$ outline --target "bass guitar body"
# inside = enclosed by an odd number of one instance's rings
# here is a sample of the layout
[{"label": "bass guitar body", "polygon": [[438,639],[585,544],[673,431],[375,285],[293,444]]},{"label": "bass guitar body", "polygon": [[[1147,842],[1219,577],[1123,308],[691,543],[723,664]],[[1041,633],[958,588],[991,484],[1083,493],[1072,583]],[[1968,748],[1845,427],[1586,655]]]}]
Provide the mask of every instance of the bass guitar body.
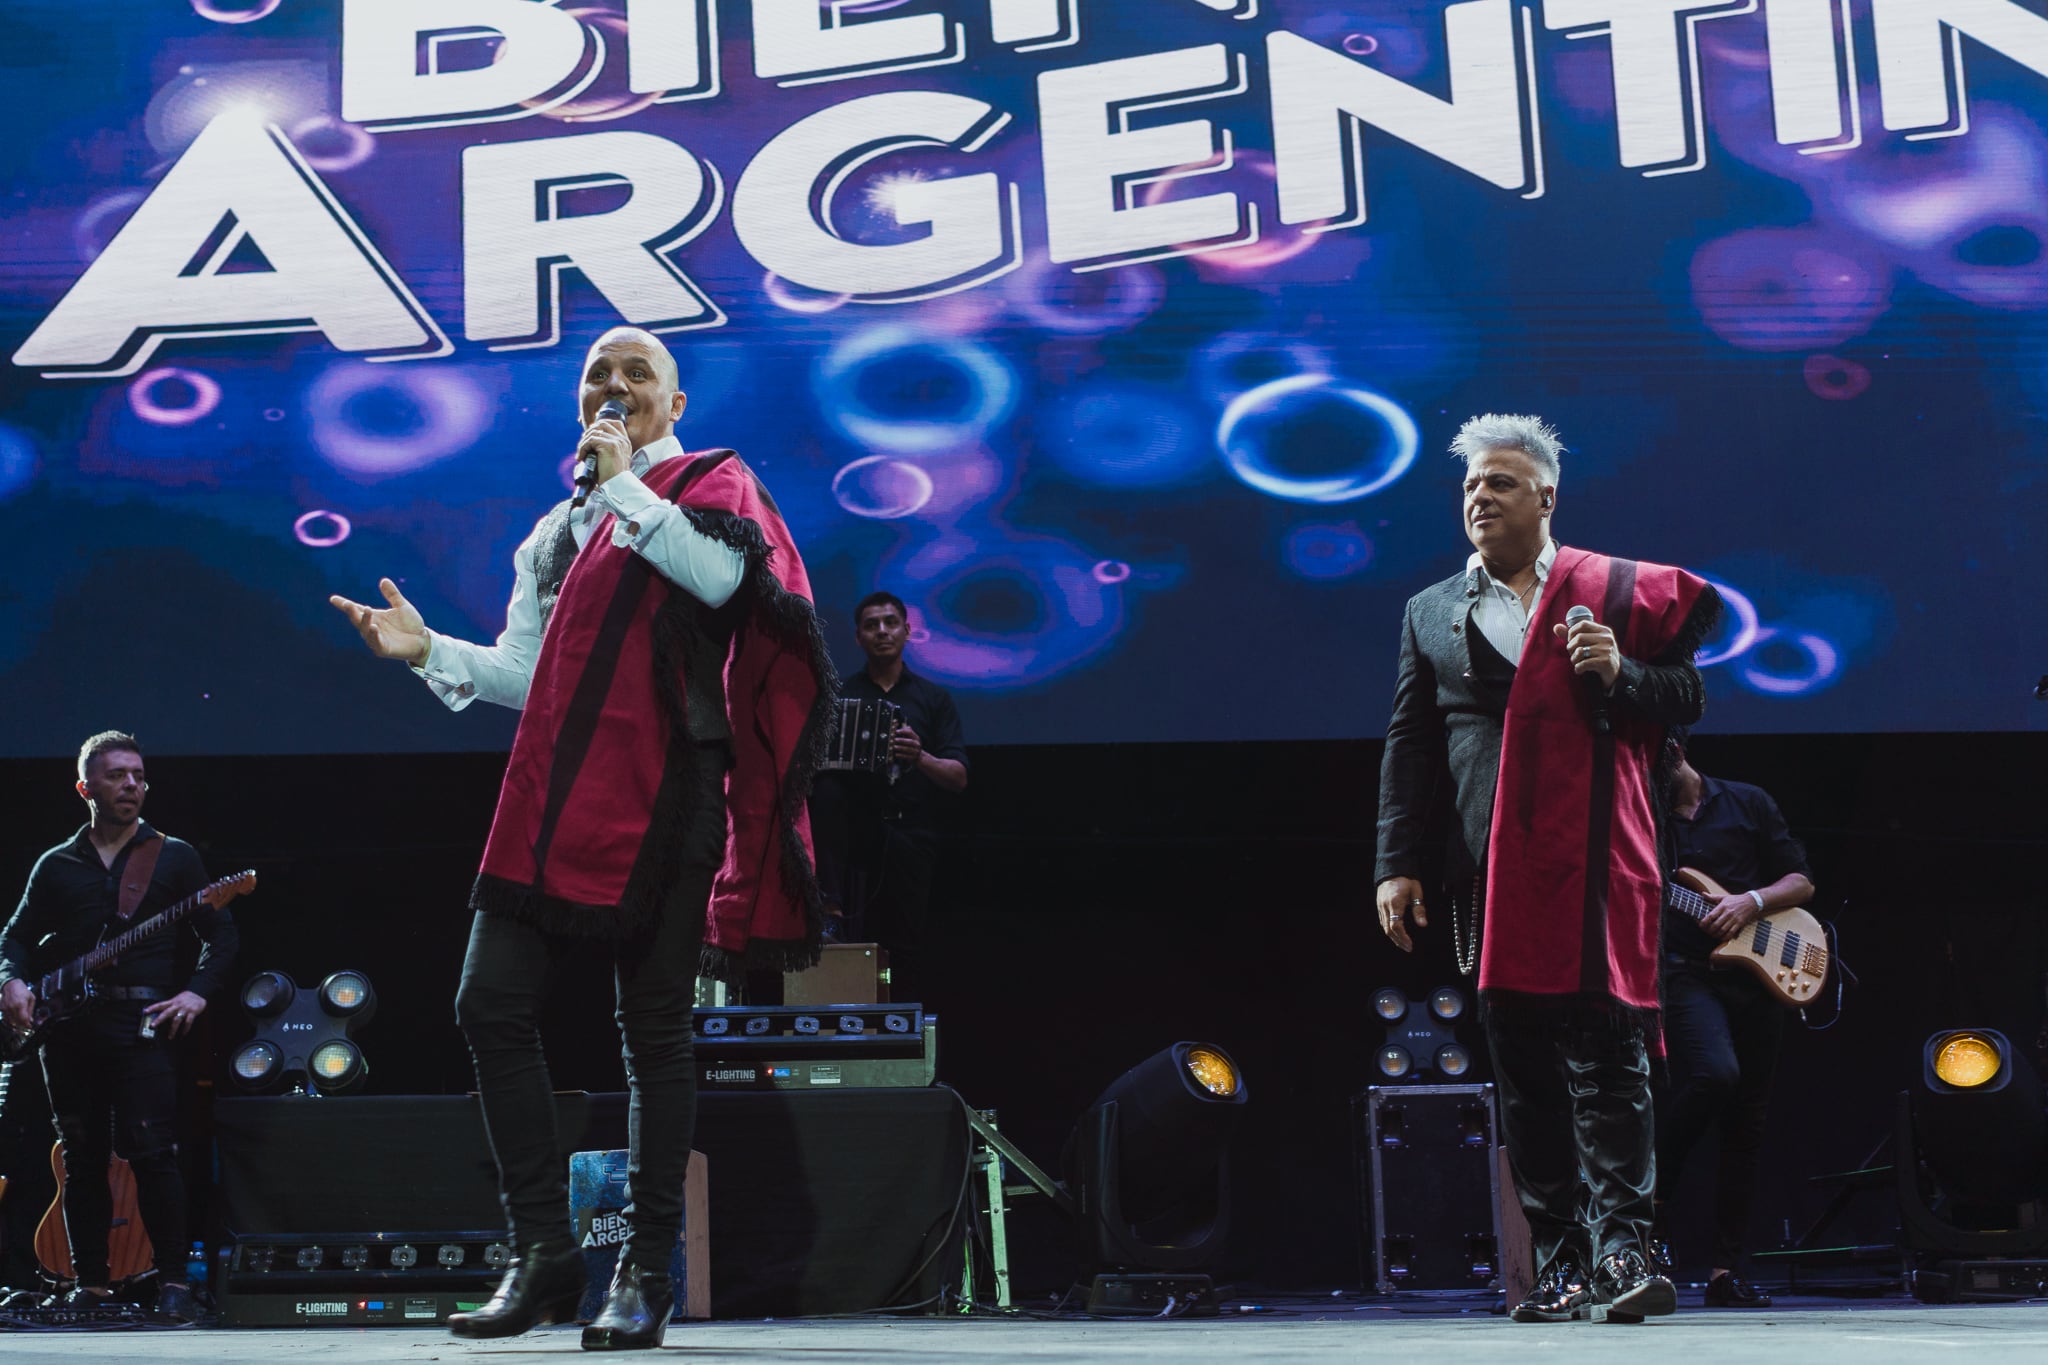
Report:
[{"label": "bass guitar body", "polygon": [[[152,1246],[138,1211],[134,1177],[128,1162],[118,1156],[111,1159],[107,1174],[112,1200],[113,1215],[109,1235],[110,1283],[117,1283],[137,1277],[153,1268]],[[37,1229],[34,1246],[37,1258],[45,1271],[63,1282],[76,1278],[69,1245],[65,1203],[66,1176],[60,1143],[52,1147],[51,1162],[58,1191]]]},{"label": "bass guitar body", "polygon": [[[1825,930],[1817,919],[1803,908],[1790,908],[1767,913],[1713,950],[1711,959],[1715,966],[1733,966],[1749,971],[1790,1008],[1806,1005],[1819,995],[1829,970],[1830,956]],[[1703,912],[1728,894],[1711,876],[1686,867],[1675,874],[1676,885],[1696,893]],[[1682,909],[1692,912],[1680,899]]]}]

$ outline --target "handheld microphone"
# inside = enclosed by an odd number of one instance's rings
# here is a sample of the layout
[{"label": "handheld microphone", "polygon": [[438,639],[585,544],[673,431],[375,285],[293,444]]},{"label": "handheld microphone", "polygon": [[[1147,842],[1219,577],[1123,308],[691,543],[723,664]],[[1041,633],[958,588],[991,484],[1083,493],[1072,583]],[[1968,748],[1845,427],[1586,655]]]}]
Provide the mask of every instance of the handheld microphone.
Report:
[{"label": "handheld microphone", "polygon": [[[575,492],[571,502],[572,510],[584,507],[596,482],[597,458],[595,454],[586,454],[580,462],[575,482]],[[598,411],[596,420],[610,419],[623,422],[628,414],[624,405],[618,399],[610,399],[605,402]]]},{"label": "handheld microphone", "polygon": [[[1595,735],[1607,735],[1611,733],[1611,724],[1608,709],[1608,698],[1603,681],[1597,673],[1588,672],[1578,675],[1592,705],[1592,724]],[[1594,614],[1587,606],[1580,604],[1569,608],[1565,618],[1567,628],[1580,622],[1593,622]]]}]

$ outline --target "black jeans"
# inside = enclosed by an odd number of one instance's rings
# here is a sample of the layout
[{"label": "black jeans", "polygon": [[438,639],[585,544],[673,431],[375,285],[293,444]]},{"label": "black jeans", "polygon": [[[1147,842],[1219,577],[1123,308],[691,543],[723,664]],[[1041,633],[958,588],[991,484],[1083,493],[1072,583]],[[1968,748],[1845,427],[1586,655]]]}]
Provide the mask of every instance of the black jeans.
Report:
[{"label": "black jeans", "polygon": [[0,1289],[31,1289],[40,1286],[41,1278],[33,1244],[36,1229],[56,1190],[50,1163],[52,1121],[39,1059],[26,1058],[3,1067],[5,1099],[0,1102],[0,1175],[6,1178],[9,1192],[0,1199]]},{"label": "black jeans", "polygon": [[[682,1222],[684,1185],[696,1111],[692,1008],[705,911],[716,867],[699,858],[683,868],[651,935],[604,944],[615,958],[616,1007],[629,1090],[626,1254],[648,1265],[665,1266]],[[472,1050],[487,1133],[498,1165],[504,1207],[517,1244],[567,1241],[571,1235],[567,1198],[567,1163],[556,1133],[554,1095],[537,1024],[553,965],[590,940],[549,934],[502,915],[479,913],[475,917],[456,1003],[456,1016]]]},{"label": "black jeans", "polygon": [[1785,1010],[1762,985],[1740,970],[1718,970],[1688,961],[1667,963],[1664,983],[1665,1017],[1675,1075],[1672,1088],[1659,1102],[1659,1199],[1666,1200],[1676,1190],[1686,1159],[1708,1132],[1718,1126],[1720,1139],[1714,1206],[1713,1268],[1738,1269],[1749,1223],[1772,1082],[1782,1047]]},{"label": "black jeans", "polygon": [[1522,1207],[1529,1223],[1538,1272],[1565,1254],[1589,1271],[1610,1253],[1646,1247],[1654,1211],[1655,1164],[1648,1059],[1641,1027],[1632,1020],[1595,1010],[1536,1007],[1486,1008],[1485,1028],[1502,1110],[1503,1139]]},{"label": "black jeans", "polygon": [[135,1181],[137,1211],[149,1236],[156,1269],[164,1281],[183,1282],[187,1250],[187,1196],[178,1161],[176,1072],[166,1041],[139,1038],[141,1004],[112,1003],[100,1014],[72,1022],[52,1032],[43,1046],[43,1069],[54,1123],[62,1145],[65,1174],[65,1223],[74,1271],[80,1285],[98,1287],[109,1285],[109,1244],[113,1210],[108,1174],[110,1160],[116,1153],[128,1161]]}]

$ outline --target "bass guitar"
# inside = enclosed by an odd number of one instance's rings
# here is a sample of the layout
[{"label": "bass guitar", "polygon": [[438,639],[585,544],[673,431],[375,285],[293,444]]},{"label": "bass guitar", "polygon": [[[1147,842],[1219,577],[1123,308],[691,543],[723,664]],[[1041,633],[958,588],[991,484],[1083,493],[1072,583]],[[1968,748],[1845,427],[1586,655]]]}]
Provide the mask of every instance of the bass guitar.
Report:
[{"label": "bass guitar", "polygon": [[10,1020],[0,1025],[0,1062],[16,1061],[34,1050],[43,1029],[51,1023],[78,1014],[92,1004],[98,993],[92,976],[113,964],[137,943],[171,929],[204,905],[220,910],[237,897],[255,889],[256,872],[246,871],[213,883],[167,909],[103,942],[90,951],[40,977],[34,984],[35,1003],[30,1025],[24,1029]]},{"label": "bass guitar", "polygon": [[[1716,966],[1739,965],[1752,973],[1787,1007],[1801,1007],[1817,997],[1829,971],[1830,953],[1825,932],[1819,921],[1805,909],[1796,907],[1769,912],[1712,950],[1710,961]],[[1667,904],[1698,923],[1729,893],[1708,875],[1691,868],[1680,868],[1667,888]]]}]

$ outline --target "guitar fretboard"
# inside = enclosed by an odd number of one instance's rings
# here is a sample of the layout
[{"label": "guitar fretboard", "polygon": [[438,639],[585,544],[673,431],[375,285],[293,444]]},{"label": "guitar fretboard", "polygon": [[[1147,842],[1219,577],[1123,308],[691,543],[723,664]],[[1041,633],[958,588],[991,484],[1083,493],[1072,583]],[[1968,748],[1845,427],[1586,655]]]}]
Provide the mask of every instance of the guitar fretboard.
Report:
[{"label": "guitar fretboard", "polygon": [[1713,903],[1699,893],[1676,883],[1668,883],[1667,888],[1667,903],[1695,921],[1703,919],[1712,908]]},{"label": "guitar fretboard", "polygon": [[99,945],[75,961],[76,969],[89,974],[111,963],[139,942],[171,928],[202,905],[223,903],[246,888],[253,879],[253,873],[245,872],[215,882],[163,911]]}]

